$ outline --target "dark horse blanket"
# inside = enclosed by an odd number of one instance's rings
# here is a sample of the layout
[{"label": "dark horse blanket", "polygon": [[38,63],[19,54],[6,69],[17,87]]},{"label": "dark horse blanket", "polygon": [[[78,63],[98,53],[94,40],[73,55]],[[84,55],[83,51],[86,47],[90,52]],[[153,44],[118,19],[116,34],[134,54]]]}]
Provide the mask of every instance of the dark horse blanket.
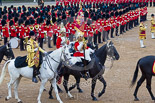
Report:
[{"label": "dark horse blanket", "polygon": [[[23,56],[23,57],[20,56],[16,58],[14,63],[16,68],[20,68],[28,66],[27,61],[26,63],[27,56]],[[43,59],[41,52],[39,52],[40,54],[39,58],[40,56],[39,61],[39,68],[43,60],[42,57]]]},{"label": "dark horse blanket", "polygon": [[23,56],[23,57],[20,56],[16,58],[15,61],[15,66],[16,68],[20,68],[28,66],[27,61],[26,63],[27,56]]}]

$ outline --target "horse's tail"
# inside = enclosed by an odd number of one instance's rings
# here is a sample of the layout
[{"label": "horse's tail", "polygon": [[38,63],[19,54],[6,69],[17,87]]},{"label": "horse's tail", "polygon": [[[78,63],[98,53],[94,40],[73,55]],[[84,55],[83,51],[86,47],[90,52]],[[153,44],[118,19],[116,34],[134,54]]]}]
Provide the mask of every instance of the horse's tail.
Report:
[{"label": "horse's tail", "polygon": [[0,86],[1,84],[2,83],[4,78],[6,74],[6,67],[8,63],[10,63],[11,60],[7,60],[9,61],[5,62],[4,66],[3,66],[0,78]]},{"label": "horse's tail", "polygon": [[137,62],[137,64],[136,69],[134,73],[134,74],[130,87],[133,87],[137,79],[138,75],[138,73],[139,63],[141,59]]}]

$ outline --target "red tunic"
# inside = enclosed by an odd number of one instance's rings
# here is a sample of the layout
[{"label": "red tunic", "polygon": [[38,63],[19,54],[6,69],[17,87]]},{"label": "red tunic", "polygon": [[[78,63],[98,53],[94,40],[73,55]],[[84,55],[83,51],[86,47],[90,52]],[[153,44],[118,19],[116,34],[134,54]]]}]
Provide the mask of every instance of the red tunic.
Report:
[{"label": "red tunic", "polygon": [[15,26],[10,26],[11,37],[16,37],[16,33]]},{"label": "red tunic", "polygon": [[2,27],[3,37],[9,37],[9,32],[7,27],[5,26]]},{"label": "red tunic", "polygon": [[44,26],[42,25],[39,29],[39,38],[44,38]]},{"label": "red tunic", "polygon": [[81,53],[80,50],[78,50],[79,42],[77,42],[79,41],[75,42],[74,46],[76,51],[78,51],[74,53],[73,55],[74,57],[78,57],[82,56],[83,58],[84,54],[85,53]]},{"label": "red tunic", "polygon": [[23,38],[25,37],[24,32],[24,28],[25,27],[21,26],[17,28],[17,30],[20,36],[18,37]]}]

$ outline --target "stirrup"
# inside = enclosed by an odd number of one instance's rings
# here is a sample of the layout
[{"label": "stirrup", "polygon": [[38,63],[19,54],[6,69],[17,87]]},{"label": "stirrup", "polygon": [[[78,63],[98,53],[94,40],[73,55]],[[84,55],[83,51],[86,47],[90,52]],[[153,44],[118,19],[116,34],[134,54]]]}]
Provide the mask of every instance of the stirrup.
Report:
[{"label": "stirrup", "polygon": [[33,77],[32,80],[32,82],[37,83],[38,83],[38,81],[36,77]]}]

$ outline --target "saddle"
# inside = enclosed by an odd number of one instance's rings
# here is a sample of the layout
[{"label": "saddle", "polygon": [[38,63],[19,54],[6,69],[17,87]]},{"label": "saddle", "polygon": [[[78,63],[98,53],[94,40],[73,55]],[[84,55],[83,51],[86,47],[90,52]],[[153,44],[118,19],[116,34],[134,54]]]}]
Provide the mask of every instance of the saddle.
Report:
[{"label": "saddle", "polygon": [[[28,66],[27,61],[26,63],[27,56],[23,56],[23,57],[20,56],[16,58],[14,62],[16,68],[20,68]],[[39,64],[38,68],[39,68],[43,61],[43,57],[41,52],[38,53],[40,54],[39,58],[40,56],[39,60]]]}]

